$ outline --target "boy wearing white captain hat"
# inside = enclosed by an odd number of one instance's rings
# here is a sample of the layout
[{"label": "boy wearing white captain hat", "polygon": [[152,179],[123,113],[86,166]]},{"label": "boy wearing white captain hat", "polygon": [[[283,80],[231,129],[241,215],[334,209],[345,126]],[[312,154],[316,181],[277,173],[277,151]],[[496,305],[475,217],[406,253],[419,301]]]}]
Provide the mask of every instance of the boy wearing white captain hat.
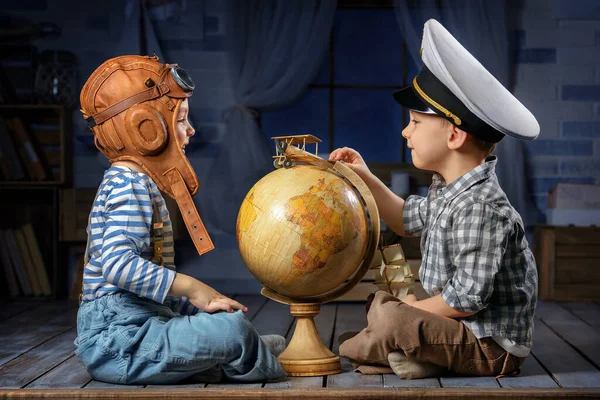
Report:
[{"label": "boy wearing white captain hat", "polygon": [[496,157],[491,155],[497,142],[507,135],[526,140],[535,139],[539,133],[539,126],[534,116],[503,86],[437,21],[430,20],[425,23],[421,54],[424,66],[411,85],[395,93],[394,100],[410,110],[411,121],[402,133],[411,149],[413,162],[417,168],[434,171],[433,182],[426,197],[410,196],[405,201],[395,195],[371,173],[358,152],[348,148],[337,149],[329,155],[331,160],[342,160],[363,178],[375,196],[380,214],[389,227],[402,236],[421,236],[422,263],[419,274],[424,289],[431,297],[420,301],[412,294],[400,300],[382,291],[371,295],[366,328],[340,345],[340,354],[360,364],[388,365],[402,378],[420,378],[438,375],[448,370],[461,374],[478,375],[500,375],[516,373],[532,347],[533,318],[537,297],[537,275],[535,262],[526,240],[522,219],[509,202],[499,185],[495,172]]}]

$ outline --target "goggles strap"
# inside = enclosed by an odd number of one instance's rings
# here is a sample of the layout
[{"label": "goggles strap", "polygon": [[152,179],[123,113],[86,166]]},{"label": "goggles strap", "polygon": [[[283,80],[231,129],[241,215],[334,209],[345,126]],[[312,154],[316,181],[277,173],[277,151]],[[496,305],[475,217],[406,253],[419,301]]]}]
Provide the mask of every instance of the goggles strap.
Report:
[{"label": "goggles strap", "polygon": [[169,88],[167,84],[162,83],[145,90],[141,92],[124,99],[119,102],[96,114],[87,118],[86,120],[90,129],[97,125],[101,124],[107,120],[113,117],[135,105],[155,98],[160,97],[169,92]]},{"label": "goggles strap", "polygon": [[214,249],[214,245],[199,215],[192,198],[180,173],[175,167],[165,173],[171,184],[171,189],[190,235],[197,250],[200,255]]}]

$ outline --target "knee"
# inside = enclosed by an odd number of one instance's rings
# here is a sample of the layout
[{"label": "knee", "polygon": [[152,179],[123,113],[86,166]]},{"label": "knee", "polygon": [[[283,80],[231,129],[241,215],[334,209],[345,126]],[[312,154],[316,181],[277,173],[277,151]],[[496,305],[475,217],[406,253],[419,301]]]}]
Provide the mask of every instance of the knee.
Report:
[{"label": "knee", "polygon": [[252,326],[250,322],[246,317],[243,312],[239,311],[235,311],[235,312],[227,314],[228,328],[228,336],[233,337],[240,341],[243,345],[254,340],[257,335]]}]

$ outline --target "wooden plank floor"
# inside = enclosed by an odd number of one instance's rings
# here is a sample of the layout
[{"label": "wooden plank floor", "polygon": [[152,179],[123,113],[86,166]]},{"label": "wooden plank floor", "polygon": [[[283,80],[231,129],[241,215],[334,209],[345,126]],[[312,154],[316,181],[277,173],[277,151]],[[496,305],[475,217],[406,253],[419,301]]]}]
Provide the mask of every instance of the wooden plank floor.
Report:
[{"label": "wooden plank floor", "polygon": [[[34,397],[55,398],[215,398],[219,397],[312,398],[332,397],[357,398],[419,398],[423,397],[466,398],[498,398],[579,397],[600,398],[600,305],[593,303],[562,303],[540,302],[537,311],[532,354],[525,361],[520,376],[499,378],[446,376],[419,380],[404,380],[394,375],[364,375],[354,372],[348,360],[342,359],[343,373],[324,377],[291,377],[277,382],[242,384],[227,383],[132,386],[113,385],[93,380],[74,354],[77,305],[66,301],[51,302],[33,299],[19,299],[0,303],[0,398],[30,398]],[[364,303],[330,303],[323,306],[320,313],[315,319],[323,342],[337,354],[338,348],[338,336],[344,332],[361,330],[366,324]],[[280,334],[290,339],[294,328],[294,321],[287,306],[267,300],[260,296],[235,296],[250,309],[247,316],[260,334]]]}]

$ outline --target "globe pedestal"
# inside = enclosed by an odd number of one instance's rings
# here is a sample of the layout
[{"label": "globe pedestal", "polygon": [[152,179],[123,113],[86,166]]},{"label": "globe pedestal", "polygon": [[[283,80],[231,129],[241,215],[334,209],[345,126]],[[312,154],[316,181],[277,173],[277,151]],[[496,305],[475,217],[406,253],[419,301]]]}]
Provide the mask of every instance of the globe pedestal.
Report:
[{"label": "globe pedestal", "polygon": [[321,305],[317,303],[297,303],[295,304],[290,304],[290,311],[293,316],[297,318],[297,321],[293,336],[286,350],[279,356],[279,360],[287,374],[290,376],[317,376],[341,373],[341,368],[340,359],[324,345],[320,337],[314,322],[314,317],[319,313]]}]

